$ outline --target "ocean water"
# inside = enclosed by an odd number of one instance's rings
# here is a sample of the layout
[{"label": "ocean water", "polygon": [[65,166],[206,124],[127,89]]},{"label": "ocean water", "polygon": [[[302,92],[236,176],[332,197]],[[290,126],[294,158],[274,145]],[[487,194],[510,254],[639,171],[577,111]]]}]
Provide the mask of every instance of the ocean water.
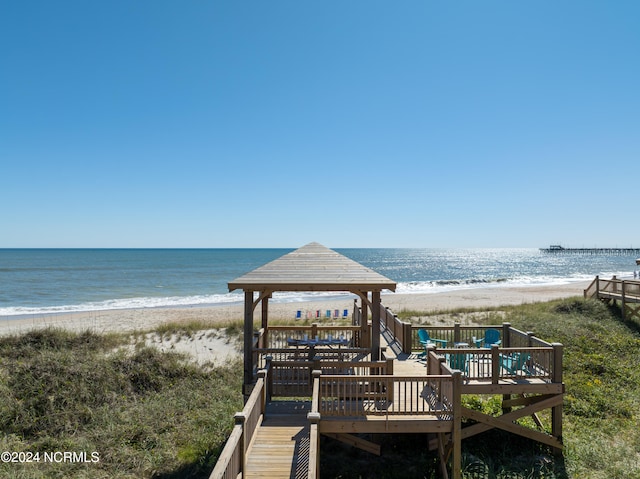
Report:
[{"label": "ocean water", "polygon": [[[242,291],[228,293],[228,282],[292,250],[288,249],[0,249],[0,320],[25,315],[114,309],[208,305],[242,302]],[[631,278],[636,267],[633,256],[546,254],[535,249],[335,249],[340,253],[396,281],[398,293],[428,293],[470,288],[562,284],[593,279],[597,275],[608,278],[614,275]],[[332,293],[282,293],[274,295],[273,301],[282,302],[315,299]]]}]

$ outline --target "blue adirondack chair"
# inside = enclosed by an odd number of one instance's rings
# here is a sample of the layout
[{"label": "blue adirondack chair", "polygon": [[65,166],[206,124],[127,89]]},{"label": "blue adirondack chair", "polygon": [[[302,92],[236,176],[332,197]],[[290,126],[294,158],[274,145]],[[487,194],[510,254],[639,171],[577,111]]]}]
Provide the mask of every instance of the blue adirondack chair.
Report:
[{"label": "blue adirondack chair", "polygon": [[428,331],[419,328],[418,332],[419,342],[424,347],[424,352],[419,355],[422,357],[426,356],[426,350],[428,345],[436,345],[437,347],[446,348],[447,346],[447,341],[441,339],[431,338]]},{"label": "blue adirondack chair", "polygon": [[449,366],[453,369],[460,370],[463,374],[468,372],[467,369],[468,369],[467,358],[467,354],[447,354],[447,359]]},{"label": "blue adirondack chair", "polygon": [[513,354],[506,355],[500,354],[500,361],[501,367],[505,370],[511,375],[515,375],[521,371],[527,375],[531,374],[528,364],[531,358],[530,354],[524,353],[511,353]]},{"label": "blue adirondack chair", "polygon": [[500,331],[496,329],[487,329],[484,338],[480,338],[475,340],[475,346],[478,348],[482,347],[486,348],[490,348],[494,345],[501,346]]}]

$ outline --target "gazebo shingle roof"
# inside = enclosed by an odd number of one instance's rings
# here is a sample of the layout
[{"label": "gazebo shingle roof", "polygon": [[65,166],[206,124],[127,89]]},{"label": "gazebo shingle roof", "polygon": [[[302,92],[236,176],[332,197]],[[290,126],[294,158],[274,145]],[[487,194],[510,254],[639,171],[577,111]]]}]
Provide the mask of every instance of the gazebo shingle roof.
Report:
[{"label": "gazebo shingle roof", "polygon": [[250,272],[228,283],[229,291],[240,289],[247,291],[380,291],[384,289],[395,291],[396,283],[380,274],[318,243],[313,242],[306,245]]}]

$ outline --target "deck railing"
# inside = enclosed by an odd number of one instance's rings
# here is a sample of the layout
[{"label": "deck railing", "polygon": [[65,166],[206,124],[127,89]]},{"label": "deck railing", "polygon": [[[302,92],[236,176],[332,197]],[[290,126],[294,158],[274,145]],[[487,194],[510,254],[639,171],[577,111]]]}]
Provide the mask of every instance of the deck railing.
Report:
[{"label": "deck railing", "polygon": [[266,379],[268,375],[267,370],[262,370],[250,396],[242,411],[234,415],[235,425],[211,474],[209,479],[236,479],[245,470],[247,450],[264,414],[267,400]]},{"label": "deck railing", "polygon": [[358,377],[370,375],[393,375],[393,360],[377,361],[335,361],[319,359],[311,361],[281,361],[269,360],[267,383],[268,388],[267,397],[311,397],[313,384],[312,377],[313,371],[319,371],[325,375],[348,375],[354,377]]},{"label": "deck railing", "polygon": [[[319,371],[313,371],[313,395],[311,411],[308,415],[311,433],[308,478],[313,479],[319,478],[319,423],[323,417],[336,420],[356,418],[367,416],[386,416],[386,420],[399,416],[426,415],[435,416],[436,420],[451,421],[452,466],[451,471],[454,478],[460,478],[461,447],[460,443],[461,373],[450,368],[441,362],[434,351],[430,351],[430,370],[428,376],[412,377],[398,377],[383,375],[374,375],[362,377],[344,376],[325,376]],[[446,463],[446,454],[443,447],[441,451],[441,467],[444,477],[448,477]]]},{"label": "deck railing", "polygon": [[496,345],[490,349],[482,348],[466,349],[438,349],[437,354],[453,369],[458,369],[462,371],[464,380],[473,380],[497,384],[501,381],[509,379],[517,379],[540,380],[546,382],[562,382],[557,380],[559,373],[561,376],[561,367],[557,363],[557,349],[562,348],[561,344],[548,347],[500,348]]},{"label": "deck railing", "polygon": [[449,326],[412,325],[411,334],[411,351],[424,350],[424,346],[420,344],[418,330],[423,329],[427,331],[431,338],[435,338],[447,341],[447,347],[452,348],[462,345],[467,345],[464,347],[475,347],[474,340],[479,340],[485,337],[486,330],[493,329],[500,331],[501,347],[550,347],[551,344],[535,337],[535,334],[531,332],[524,332],[511,327],[510,323],[504,323],[500,325],[470,326],[455,323],[453,327]]},{"label": "deck railing", "polygon": [[389,309],[380,304],[380,317],[381,327],[387,330],[392,336],[404,354],[405,353],[410,353],[411,351],[413,339],[412,338],[412,328],[411,323],[402,321]]},{"label": "deck railing", "polygon": [[636,280],[621,280],[616,278],[615,276],[610,280],[599,278],[597,275],[592,282],[584,291],[584,298],[600,297],[601,294],[614,296],[625,297],[628,299],[640,297],[640,281]]},{"label": "deck railing", "polygon": [[640,321],[640,281],[636,280],[618,280],[615,276],[610,280],[605,280],[596,276],[594,280],[584,291],[584,298],[595,298],[609,302],[613,301],[614,303],[621,302],[621,311],[623,319],[635,319]]},{"label": "deck railing", "polygon": [[272,348],[256,349],[253,351],[254,357],[254,362],[256,370],[262,369],[266,367],[269,360],[276,361],[312,361],[320,359],[325,360],[355,361],[360,360],[366,360],[370,353],[370,350],[365,348],[348,348],[350,347],[331,348],[320,346],[296,349],[294,348]]},{"label": "deck railing", "polygon": [[[419,342],[418,329],[427,329],[431,338],[447,340],[447,348],[437,347],[438,342],[429,347],[439,355],[440,361],[445,361],[455,369],[462,370],[465,381],[473,380],[497,384],[501,381],[512,379],[538,380],[550,383],[562,383],[562,344],[549,343],[537,337],[531,332],[524,332],[511,327],[509,323],[498,326],[463,326],[456,322],[453,328],[444,326],[412,326],[413,349],[425,353],[425,347]],[[499,346],[485,347],[476,347],[475,339],[483,338],[487,329],[496,329],[500,331],[501,342]],[[429,369],[430,374],[437,373]]]},{"label": "deck railing", "polygon": [[337,339],[340,338],[346,340],[351,347],[359,347],[360,341],[360,326],[319,325],[317,322],[310,325],[302,325],[270,326],[268,329],[268,339],[264,347],[273,348],[287,348],[289,339],[300,340],[307,338],[315,338],[321,340]]},{"label": "deck railing", "polygon": [[321,417],[347,417],[411,415],[434,415],[447,420],[451,419],[453,405],[452,388],[452,376],[438,375],[406,377],[387,375],[353,376],[347,375],[323,375],[319,377],[319,390],[318,411]]}]

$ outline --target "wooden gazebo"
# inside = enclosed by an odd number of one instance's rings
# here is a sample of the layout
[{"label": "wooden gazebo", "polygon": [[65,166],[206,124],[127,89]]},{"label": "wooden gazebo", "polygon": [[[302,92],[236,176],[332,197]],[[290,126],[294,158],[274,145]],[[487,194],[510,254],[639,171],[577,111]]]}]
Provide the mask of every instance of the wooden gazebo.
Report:
[{"label": "wooden gazebo", "polygon": [[380,274],[320,244],[314,242],[306,245],[256,269],[228,283],[229,292],[240,289],[244,290],[244,385],[251,384],[253,380],[253,363],[252,359],[254,314],[256,307],[261,303],[262,315],[262,327],[268,330],[268,302],[274,292],[352,292],[362,300],[363,318],[367,317],[367,308],[371,309],[372,321],[370,340],[372,360],[378,360],[380,356],[380,296],[382,290],[396,291],[396,283]]}]

